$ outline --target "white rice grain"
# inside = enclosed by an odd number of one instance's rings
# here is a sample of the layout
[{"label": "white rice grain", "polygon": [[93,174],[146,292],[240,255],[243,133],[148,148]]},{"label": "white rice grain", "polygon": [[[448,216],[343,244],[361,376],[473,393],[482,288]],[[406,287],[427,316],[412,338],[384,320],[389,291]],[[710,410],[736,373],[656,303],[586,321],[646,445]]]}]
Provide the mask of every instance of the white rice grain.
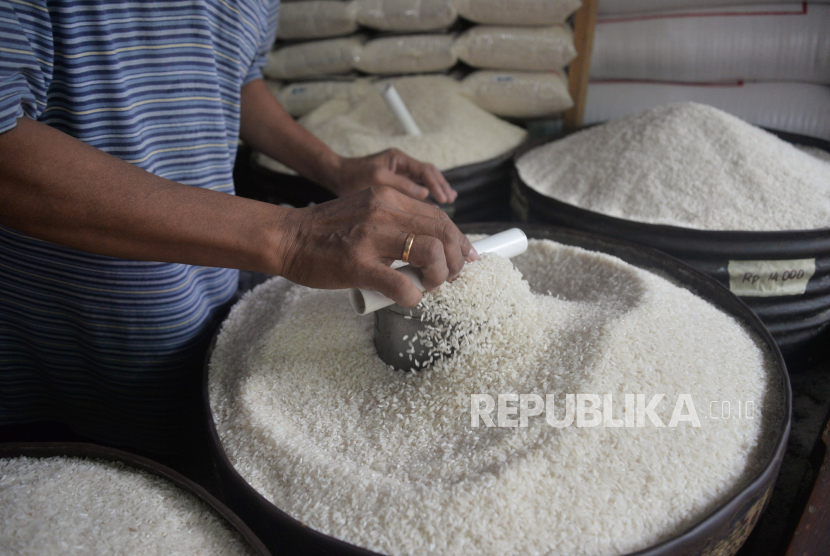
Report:
[{"label": "white rice grain", "polygon": [[646,223],[672,225],[696,229],[762,231],[830,228],[830,162],[810,155],[769,133],[715,108],[695,103],[682,103],[654,108],[642,113],[588,129],[530,151],[518,161],[517,168],[523,180],[533,189],[557,200],[606,215]]},{"label": "white rice grain", "polygon": [[[433,164],[442,170],[485,161],[502,155],[519,145],[526,136],[526,132],[519,127],[504,121],[480,108],[464,95],[458,82],[446,76],[418,76],[391,80],[423,134],[419,136],[406,135],[405,130],[388,107],[377,86],[354,87],[349,93],[330,100],[298,121],[339,155],[350,157],[366,156],[394,147],[419,160]],[[259,153],[256,161],[266,168],[285,173],[293,173],[287,167]]]},{"label": "white rice grain", "polygon": [[[232,311],[222,330],[210,364],[210,397],[219,436],[231,463],[250,484],[274,504],[316,530],[383,554],[496,555],[618,555],[645,548],[687,529],[735,493],[766,463],[783,407],[781,385],[769,356],[745,326],[682,287],[613,257],[547,241],[531,240],[528,251],[511,262],[492,255],[466,266],[461,277],[425,297],[424,311],[467,327],[464,338],[453,328],[454,355],[413,374],[394,370],[377,358],[372,340],[372,320],[355,316],[343,291],[310,290],[276,278],[248,294]],[[620,418],[624,393],[666,394],[656,413],[667,424],[679,394],[692,395],[702,427],[681,423],[675,428],[550,427],[543,417],[530,418],[526,428],[471,428],[470,395],[591,393],[615,395],[614,417]],[[754,419],[710,419],[708,409],[712,401],[751,401],[759,415]]]},{"label": "white rice grain", "polygon": [[19,457],[0,460],[0,553],[22,556],[113,554],[161,554],[172,556],[250,555],[254,553],[241,536],[207,505],[192,495],[161,478],[119,463],[71,457],[32,458]]}]

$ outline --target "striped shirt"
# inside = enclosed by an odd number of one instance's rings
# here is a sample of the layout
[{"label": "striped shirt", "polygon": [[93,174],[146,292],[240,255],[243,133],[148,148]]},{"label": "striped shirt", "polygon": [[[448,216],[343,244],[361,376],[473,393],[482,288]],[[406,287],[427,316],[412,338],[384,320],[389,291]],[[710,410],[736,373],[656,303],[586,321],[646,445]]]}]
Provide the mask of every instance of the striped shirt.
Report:
[{"label": "striped shirt", "polygon": [[[0,132],[9,131],[24,114],[159,176],[186,184],[233,194],[232,168],[238,141],[241,85],[258,78],[276,31],[277,0],[196,0],[119,2],[108,0],[0,0]],[[184,401],[197,393],[198,369],[215,312],[236,291],[237,271],[175,264],[131,261],[94,255],[40,241],[0,225],[0,424],[59,419],[82,433],[115,443],[162,451],[181,442],[181,424],[194,414]]]}]

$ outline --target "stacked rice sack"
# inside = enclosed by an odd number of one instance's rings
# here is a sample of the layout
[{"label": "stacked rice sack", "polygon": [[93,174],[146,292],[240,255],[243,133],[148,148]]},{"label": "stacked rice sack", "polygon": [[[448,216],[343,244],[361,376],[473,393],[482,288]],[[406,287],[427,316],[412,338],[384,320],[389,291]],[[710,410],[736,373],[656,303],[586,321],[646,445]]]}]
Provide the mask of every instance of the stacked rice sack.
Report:
[{"label": "stacked rice sack", "polygon": [[[452,35],[435,32],[451,26],[457,18],[457,12],[449,0],[355,0],[348,2],[336,0],[314,0],[302,2],[290,2],[281,6],[277,38],[284,41],[303,40],[308,42],[283,45],[273,52],[265,69],[266,75],[277,79],[294,80],[348,74],[356,70],[370,74],[413,73],[444,71],[455,65],[457,58],[453,52]],[[396,35],[382,36],[369,40],[372,30]],[[356,33],[361,26],[369,28],[361,33]]]},{"label": "stacked rice sack", "polygon": [[591,70],[591,80],[586,103],[586,124],[632,115],[655,106],[673,102],[692,101],[711,105],[731,113],[753,124],[830,140],[830,4],[825,0],[809,3],[789,1],[772,3],[764,0],[604,0],[599,2],[599,15],[595,31]]},{"label": "stacked rice sack", "polygon": [[[563,21],[580,6],[579,0],[378,0],[311,0],[285,3],[280,8],[277,46],[263,71],[267,79],[289,83],[275,94],[293,116],[300,117],[341,93],[360,73],[377,76],[448,72],[461,61],[476,69],[463,83],[468,94],[478,105],[496,115],[521,118],[553,115],[572,106],[562,70],[576,55],[571,32]],[[460,34],[459,16],[477,25]]]},{"label": "stacked rice sack", "polygon": [[548,116],[565,111],[573,105],[563,68],[577,56],[571,30],[564,22],[581,4],[579,0],[456,0],[456,6],[461,16],[478,24],[460,35],[455,42],[456,52],[461,61],[478,69],[464,79],[463,84],[474,101],[484,109],[503,117],[528,118]]}]

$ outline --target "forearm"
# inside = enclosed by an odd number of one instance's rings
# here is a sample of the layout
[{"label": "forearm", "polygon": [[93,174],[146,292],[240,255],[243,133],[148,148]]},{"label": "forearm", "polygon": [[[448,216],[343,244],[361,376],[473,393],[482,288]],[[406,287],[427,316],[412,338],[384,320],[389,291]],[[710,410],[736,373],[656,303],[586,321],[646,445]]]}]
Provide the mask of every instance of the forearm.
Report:
[{"label": "forearm", "polygon": [[288,209],[165,180],[38,122],[22,117],[16,128],[0,135],[0,223],[46,241],[94,253],[135,260],[147,260],[244,269],[280,274],[280,243],[290,239],[282,224]]},{"label": "forearm", "polygon": [[337,193],[337,173],[342,162],[342,158],[333,152],[330,148],[295,121],[283,108],[262,80],[256,80],[246,84],[241,90],[240,138],[255,149],[286,165],[305,177]]}]

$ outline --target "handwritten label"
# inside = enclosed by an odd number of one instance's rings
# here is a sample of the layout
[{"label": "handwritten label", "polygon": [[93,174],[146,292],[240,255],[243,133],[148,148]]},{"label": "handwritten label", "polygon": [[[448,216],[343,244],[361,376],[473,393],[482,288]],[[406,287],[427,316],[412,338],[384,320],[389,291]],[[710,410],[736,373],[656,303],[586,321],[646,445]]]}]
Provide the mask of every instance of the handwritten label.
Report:
[{"label": "handwritten label", "polygon": [[815,272],[815,259],[795,259],[797,260],[751,261],[729,261],[728,270],[730,278],[730,290],[737,295],[747,297],[764,297],[798,295],[804,294],[808,283]]}]

